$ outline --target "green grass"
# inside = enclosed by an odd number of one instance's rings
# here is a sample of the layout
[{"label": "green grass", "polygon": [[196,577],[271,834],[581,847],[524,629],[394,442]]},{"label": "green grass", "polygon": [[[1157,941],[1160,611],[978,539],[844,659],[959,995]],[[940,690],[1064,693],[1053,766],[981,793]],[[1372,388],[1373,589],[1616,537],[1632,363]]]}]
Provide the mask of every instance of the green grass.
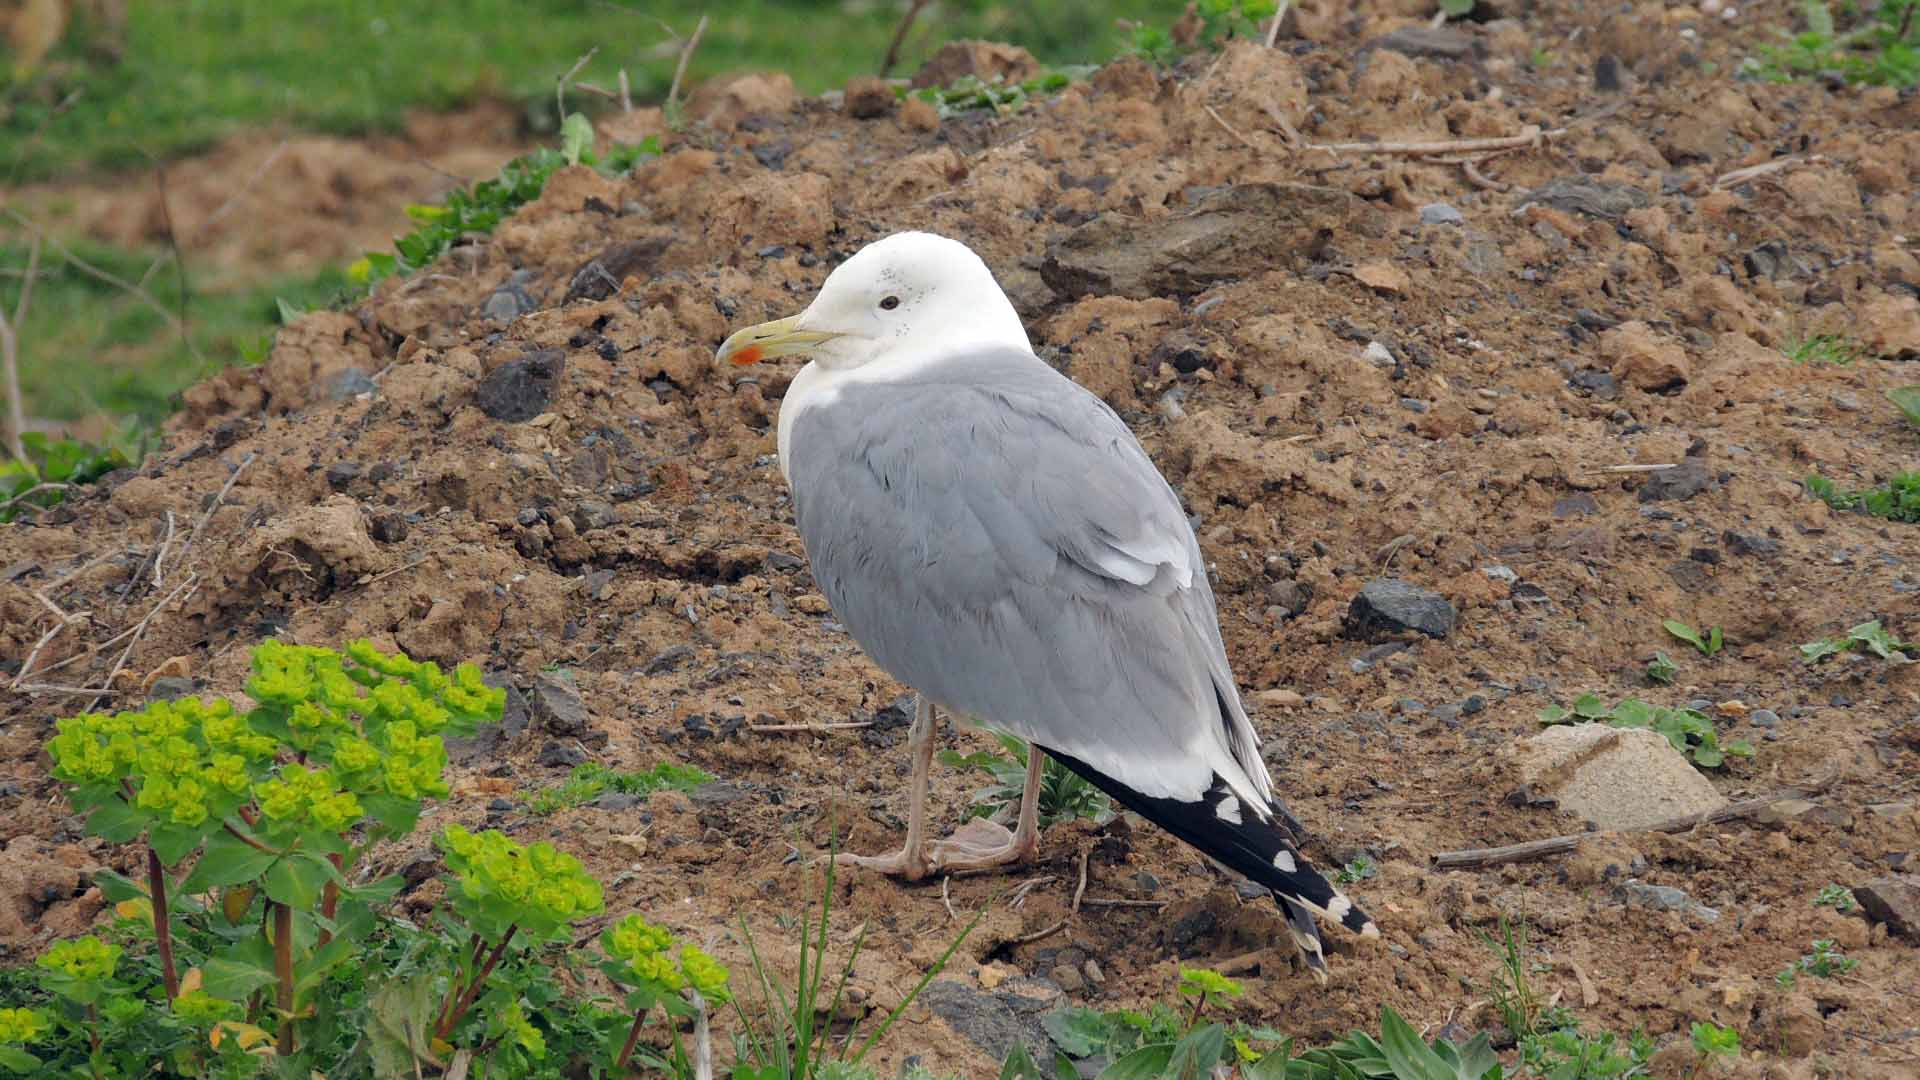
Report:
[{"label": "green grass", "polygon": [[1821,365],[1848,366],[1865,355],[1857,345],[1839,335],[1821,334],[1795,340],[1784,347],[1782,351],[1791,363]]},{"label": "green grass", "polygon": [[[171,412],[177,390],[244,358],[263,359],[267,335],[278,322],[280,299],[299,309],[326,305],[349,287],[343,271],[330,270],[308,278],[273,278],[233,292],[189,292],[183,335],[177,322],[182,311],[180,281],[169,262],[146,278],[160,252],[127,250],[74,240],[66,245],[79,259],[128,283],[146,279],[146,290],[171,318],[124,290],[85,273],[50,250],[43,250],[31,308],[20,332],[22,389],[30,414],[54,420],[73,420],[102,412],[144,424],[156,423]],[[17,237],[12,245],[0,244],[0,267],[19,269],[27,264],[27,250]],[[13,312],[21,279],[0,276],[0,305]]]},{"label": "green grass", "polygon": [[1920,84],[1920,16],[1920,0],[1883,0],[1871,8],[1845,0],[1835,9],[1824,0],[1805,0],[1800,9],[1805,30],[1793,36],[1779,31],[1779,44],[1765,45],[1741,66],[1742,75],[1776,83],[1832,74],[1849,83],[1910,87]]},{"label": "green grass", "polygon": [[567,780],[556,786],[538,791],[526,804],[527,813],[542,815],[580,806],[606,793],[613,792],[643,797],[662,790],[690,791],[714,779],[712,775],[694,766],[661,763],[643,772],[623,772],[610,769],[603,764],[588,762],[575,767]]},{"label": "green grass", "polygon": [[[446,109],[479,99],[502,98],[523,103],[535,131],[549,131],[558,123],[552,101],[556,79],[592,48],[599,50],[574,78],[611,88],[624,68],[639,101],[663,98],[676,60],[673,33],[689,35],[703,12],[712,20],[689,67],[689,79],[745,68],[788,70],[803,93],[817,93],[876,70],[899,17],[895,4],[842,4],[831,0],[753,0],[717,5],[698,0],[617,3],[605,0],[232,0],[129,4],[125,32],[117,42],[82,19],[30,78],[0,85],[0,182],[53,178],[80,169],[131,169],[207,147],[237,130],[273,123],[344,134],[397,129],[409,108]],[[1051,64],[1103,62],[1127,45],[1114,20],[1124,17],[1170,19],[1178,7],[1162,0],[1072,1],[1041,5],[947,3],[922,13],[895,74],[908,74],[945,40],[979,35],[1023,44]],[[567,107],[599,106],[599,99],[575,91]]]},{"label": "green grass", "polygon": [[1920,523],[1920,470],[1895,473],[1883,486],[1859,490],[1841,489],[1831,480],[1816,473],[1809,475],[1805,482],[1808,492],[1826,502],[1834,509],[1843,511],[1858,510],[1869,515],[1907,523]]}]

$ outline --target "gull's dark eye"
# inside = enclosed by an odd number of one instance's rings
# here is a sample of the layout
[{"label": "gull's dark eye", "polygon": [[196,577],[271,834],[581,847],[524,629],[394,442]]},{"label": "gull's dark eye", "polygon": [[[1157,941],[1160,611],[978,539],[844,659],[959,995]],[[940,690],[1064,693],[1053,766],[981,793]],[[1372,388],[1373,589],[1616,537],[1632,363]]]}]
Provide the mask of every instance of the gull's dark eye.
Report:
[{"label": "gull's dark eye", "polygon": [[898,308],[901,302],[900,298],[895,295],[890,295],[885,297],[880,301],[879,305],[881,309],[890,311]]}]

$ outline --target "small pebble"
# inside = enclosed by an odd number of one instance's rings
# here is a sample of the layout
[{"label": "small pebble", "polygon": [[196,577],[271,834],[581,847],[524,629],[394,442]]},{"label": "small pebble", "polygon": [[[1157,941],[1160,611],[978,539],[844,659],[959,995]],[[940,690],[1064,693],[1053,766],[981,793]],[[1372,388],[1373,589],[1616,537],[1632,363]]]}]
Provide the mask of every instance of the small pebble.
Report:
[{"label": "small pebble", "polygon": [[1464,218],[1460,211],[1446,203],[1431,203],[1420,207],[1419,214],[1421,223],[1429,225],[1463,225]]},{"label": "small pebble", "polygon": [[1757,709],[1750,714],[1749,719],[1754,726],[1764,728],[1774,728],[1779,722],[1780,718],[1774,711],[1767,709]]},{"label": "small pebble", "polygon": [[1394,356],[1387,346],[1377,340],[1369,342],[1362,354],[1365,360],[1383,366],[1394,366],[1395,362]]}]

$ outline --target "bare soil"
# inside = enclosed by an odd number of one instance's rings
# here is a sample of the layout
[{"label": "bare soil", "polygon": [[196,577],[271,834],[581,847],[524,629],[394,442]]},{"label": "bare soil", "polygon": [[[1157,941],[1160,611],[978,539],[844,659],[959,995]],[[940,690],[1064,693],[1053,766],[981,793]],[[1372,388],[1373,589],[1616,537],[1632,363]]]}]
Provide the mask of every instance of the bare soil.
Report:
[{"label": "bare soil", "polygon": [[[1190,505],[1215,576],[1223,628],[1276,778],[1325,865],[1369,854],[1379,873],[1352,888],[1385,932],[1378,944],[1330,935],[1334,983],[1316,988],[1279,949],[1246,964],[1248,993],[1223,1012],[1319,1041],[1374,1022],[1384,1002],[1431,1030],[1488,1028],[1489,933],[1504,915],[1529,921],[1538,983],[1595,1027],[1672,1036],[1705,1019],[1739,1028],[1748,1050],[1738,1076],[1913,1077],[1920,1048],[1920,969],[1911,939],[1811,903],[1819,888],[1911,871],[1919,844],[1920,666],[1846,657],[1808,668],[1794,647],[1872,617],[1920,638],[1920,533],[1809,499],[1800,483],[1814,469],[1855,486],[1912,466],[1918,437],[1880,395],[1919,378],[1920,98],[1909,92],[1738,83],[1727,76],[1785,7],[1756,4],[1732,27],[1684,8],[1541,4],[1520,17],[1377,43],[1422,24],[1423,3],[1304,4],[1295,39],[1193,58],[1171,76],[1126,60],[1020,113],[933,122],[919,110],[851,120],[828,100],[670,137],[666,154],[623,181],[568,170],[511,223],[347,313],[314,314],[283,333],[270,363],[198,386],[149,462],[0,537],[0,651],[13,671],[54,623],[33,589],[81,620],[40,651],[34,681],[99,686],[124,647],[97,648],[172,592],[112,681],[118,701],[135,703],[161,675],[237,695],[249,646],[269,633],[327,645],[358,636],[442,662],[473,658],[524,688],[550,664],[572,671],[591,714],[585,733],[526,727],[464,753],[454,796],[429,822],[489,823],[574,850],[609,881],[609,916],[639,909],[740,963],[739,918],[780,953],[794,946],[776,922],[818,895],[818,872],[788,856],[823,849],[836,822],[854,851],[896,844],[904,817],[902,728],[761,735],[751,725],[870,720],[902,694],[839,629],[808,577],[774,456],[773,420],[790,371],[719,372],[710,356],[729,328],[798,310],[841,257],[898,228],[927,228],[965,239],[996,269],[1046,357],[1120,409]],[[1180,963],[1216,964],[1285,939],[1275,913],[1157,830],[1124,820],[1049,829],[1025,903],[1005,902],[1017,875],[907,885],[841,874],[835,940],[868,928],[857,976],[864,1009],[897,1002],[976,908],[988,907],[935,1004],[912,1007],[878,1062],[985,1074],[989,1023],[941,1018],[1067,998],[1107,1007],[1171,998]],[[1435,853],[1580,831],[1577,818],[1521,798],[1511,751],[1545,705],[1587,692],[1712,704],[1723,737],[1752,739],[1758,754],[1709,775],[1728,799],[1827,783],[1807,813],[1599,842],[1572,858],[1436,873]],[[99,913],[85,872],[131,858],[79,834],[38,754],[53,719],[86,699],[46,692],[1,697],[0,941],[29,953]],[[538,818],[488,805],[557,782],[565,749],[623,768],[692,761],[726,787]],[[1348,636],[1347,607],[1363,582],[1386,574],[1438,590],[1458,609],[1450,635],[1393,645]],[[1476,167],[1290,147],[1284,128],[1313,143],[1503,137],[1531,125],[1563,135]],[[1846,334],[1875,356],[1846,366],[1790,365],[1778,348],[1817,331]],[[1845,978],[1772,981],[1820,937],[1861,962]],[[1085,849],[1089,897],[1168,900],[1166,907],[1085,907],[1055,936],[1015,943],[1065,915]],[[1726,650],[1709,660],[1664,635],[1662,617],[1725,628]],[[1627,879],[1679,888],[1718,917],[1629,903]],[[937,770],[938,827],[956,826],[978,778]],[[503,325],[482,307],[515,272],[538,309]],[[1641,670],[1657,648],[1682,664],[1677,687],[1647,687]],[[1066,994],[1039,980],[1092,959],[1104,978]],[[377,374],[377,389],[336,401],[326,392],[346,367]],[[241,463],[246,466],[191,545],[184,538]],[[1679,481],[1605,467],[1686,463]],[[1791,157],[1759,178],[1715,185],[1724,173]],[[419,858],[425,843],[377,856],[390,869]],[[1456,209],[1459,223],[1422,223],[1432,203]],[[428,907],[441,888],[429,880],[402,901]],[[593,291],[595,258],[623,284]]]}]

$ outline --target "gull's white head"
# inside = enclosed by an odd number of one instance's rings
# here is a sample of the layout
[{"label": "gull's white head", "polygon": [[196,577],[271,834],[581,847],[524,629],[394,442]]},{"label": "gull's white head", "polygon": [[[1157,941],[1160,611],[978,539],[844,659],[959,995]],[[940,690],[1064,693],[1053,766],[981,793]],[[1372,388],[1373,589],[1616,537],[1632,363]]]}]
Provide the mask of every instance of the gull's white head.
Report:
[{"label": "gull's white head", "polygon": [[783,355],[805,355],[828,370],[843,371],[909,357],[919,359],[980,347],[1011,347],[1032,351],[1020,318],[982,260],[961,242],[928,233],[902,231],[868,245],[834,270],[814,300],[801,314],[739,330],[722,345],[716,359],[740,365]]}]

